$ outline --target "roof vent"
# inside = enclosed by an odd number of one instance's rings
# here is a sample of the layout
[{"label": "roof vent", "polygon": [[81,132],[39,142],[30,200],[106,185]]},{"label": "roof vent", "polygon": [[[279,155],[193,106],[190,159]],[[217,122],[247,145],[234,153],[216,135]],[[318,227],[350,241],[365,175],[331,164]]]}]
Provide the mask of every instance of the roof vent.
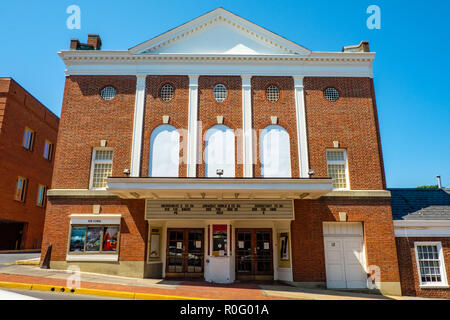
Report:
[{"label": "roof vent", "polygon": [[439,175],[437,175],[438,188],[441,189],[442,189],[442,187],[441,176]]},{"label": "roof vent", "polygon": [[346,46],[343,47],[342,52],[370,52],[369,43],[368,41],[360,41],[362,42],[358,45]]}]

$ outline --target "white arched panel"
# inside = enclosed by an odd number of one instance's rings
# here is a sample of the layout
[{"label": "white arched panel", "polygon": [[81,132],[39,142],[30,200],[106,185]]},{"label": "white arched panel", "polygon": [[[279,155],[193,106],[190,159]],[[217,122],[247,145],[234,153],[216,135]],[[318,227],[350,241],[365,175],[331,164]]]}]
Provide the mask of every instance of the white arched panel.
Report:
[{"label": "white arched panel", "polygon": [[223,173],[222,177],[235,177],[235,136],[233,130],[224,125],[215,125],[206,132],[205,141],[205,151],[204,155],[205,163],[205,173],[206,177],[218,177],[217,172],[218,169],[222,169]]},{"label": "white arched panel", "polygon": [[276,125],[271,125],[262,130],[260,137],[260,147],[261,169],[261,177],[285,178],[292,177],[291,172],[291,162],[290,147],[289,134],[283,127]]},{"label": "white arched panel", "polygon": [[180,135],[177,129],[170,125],[161,125],[153,130],[150,141],[149,174],[150,177],[179,177],[179,166],[180,158],[179,154],[180,150]]}]

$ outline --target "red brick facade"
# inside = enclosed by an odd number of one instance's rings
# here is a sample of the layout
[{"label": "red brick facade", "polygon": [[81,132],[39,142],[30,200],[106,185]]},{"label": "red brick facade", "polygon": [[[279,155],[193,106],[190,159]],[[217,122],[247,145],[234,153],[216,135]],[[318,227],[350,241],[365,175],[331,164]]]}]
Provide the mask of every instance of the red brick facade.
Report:
[{"label": "red brick facade", "polygon": [[412,296],[417,296],[437,298],[443,298],[450,299],[450,288],[420,288],[420,284],[415,253],[415,249],[414,242],[441,242],[446,270],[447,276],[450,275],[450,238],[434,237],[397,237],[396,239],[401,283],[403,295]]},{"label": "red brick facade", "polygon": [[[333,141],[339,141],[339,147],[347,150],[350,184],[351,190],[382,190],[386,188],[384,171],[379,134],[376,106],[373,88],[373,80],[369,78],[341,78],[308,77],[304,78],[308,145],[310,168],[315,171],[314,177],[327,177],[326,154],[326,149],[333,149]],[[337,101],[331,102],[325,99],[323,92],[327,87],[333,87],[338,90],[340,97]]]},{"label": "red brick facade", "polygon": [[44,231],[45,236],[42,246],[43,250],[42,257],[44,257],[49,244],[52,244],[52,261],[65,261],[68,247],[70,220],[69,215],[75,213],[93,213],[93,205],[101,205],[101,213],[107,213],[109,214],[120,213],[122,217],[120,235],[120,261],[141,261],[145,260],[146,248],[148,232],[148,225],[143,216],[145,200],[99,199],[81,199],[73,198],[69,199],[63,198],[50,198],[46,216],[46,223]]},{"label": "red brick facade", "polygon": [[[166,115],[170,117],[170,124],[179,130],[180,134],[180,147],[186,144],[187,138],[183,133],[182,129],[187,130],[188,126],[189,83],[188,76],[148,76],[146,80],[146,99],[145,110],[143,143],[141,163],[141,176],[148,176],[149,165],[150,139],[152,131],[158,126],[163,124],[163,116]],[[167,84],[172,85],[175,90],[173,99],[167,102],[163,101],[160,96],[161,88]],[[179,177],[186,177],[186,165],[183,161],[180,162]],[[184,148],[181,148],[180,153],[181,160],[185,157],[185,153]]]},{"label": "red brick facade", "polygon": [[[59,140],[56,152],[56,164],[52,189],[88,189],[93,148],[100,146],[100,140],[107,140],[107,146],[114,148],[113,176],[124,176],[123,169],[130,168],[134,113],[136,94],[136,76],[71,76],[66,79]],[[316,78],[308,77],[304,79],[310,168],[316,171],[314,178],[327,177],[326,148],[333,148],[333,141],[339,141],[341,148],[347,149],[351,190],[385,190],[384,173],[372,81],[368,78]],[[322,226],[324,221],[339,221],[338,212],[347,212],[349,222],[362,222],[364,226],[365,247],[368,265],[379,265],[383,282],[399,283],[396,249],[389,198],[326,198],[318,200],[295,200],[295,220],[291,224],[293,273],[294,281],[303,282],[326,282]],[[100,204],[102,213],[121,213],[123,217],[121,228],[119,261],[145,261],[147,248],[148,224],[144,217],[144,200],[121,200],[117,198],[100,199],[62,198],[50,198],[46,219],[44,248],[53,243],[52,261],[64,261],[67,251],[69,232],[69,215],[73,213],[93,213],[93,204]],[[291,171],[294,178],[299,178],[298,139],[293,77],[266,77],[254,76],[252,80],[252,124],[258,138],[254,141],[257,162],[254,166],[254,177],[260,177],[259,136],[261,130],[272,124],[271,117],[276,115],[279,125],[286,129],[290,136]],[[163,116],[170,116],[169,123],[179,129],[188,129],[189,99],[189,76],[147,76],[141,163],[141,177],[147,177],[151,134],[154,129],[163,123]],[[202,125],[199,135],[204,136],[207,130],[217,123],[217,116],[224,116],[224,124],[234,130],[242,129],[242,78],[237,76],[200,76],[198,82],[198,119]],[[221,103],[215,101],[212,91],[215,84],[224,84],[228,91],[227,99]],[[165,103],[160,97],[160,88],[166,84],[171,84],[175,89],[174,99]],[[342,97],[336,102],[329,102],[323,96],[323,90],[328,86],[337,88]],[[266,88],[270,85],[276,85],[280,90],[280,100],[271,104],[266,98]],[[117,96],[109,101],[102,100],[99,93],[107,84],[117,88]],[[236,178],[243,177],[243,166],[238,161],[242,148],[236,138]],[[205,170],[204,163],[197,165],[197,177],[204,177]],[[187,177],[186,163],[181,163],[179,177]],[[199,151],[202,155],[205,145],[203,140]],[[182,135],[181,146],[185,144],[186,137]],[[179,155],[185,156],[183,148]]]},{"label": "red brick facade", "polygon": [[[254,166],[254,173],[255,177],[261,177],[261,155],[259,142],[261,130],[272,124],[271,117],[275,115],[278,119],[278,125],[282,126],[288,132],[290,140],[291,166],[292,178],[300,178],[299,169],[297,131],[296,116],[295,118],[296,111],[294,91],[294,82],[292,77],[252,77],[252,94],[253,116],[253,127],[256,132],[257,139],[254,143],[256,144],[256,163]],[[278,101],[274,102],[269,102],[266,96],[266,90],[270,85],[274,85],[278,87],[280,91],[280,97]]]},{"label": "red brick facade", "polygon": [[[238,130],[242,129],[242,82],[241,77],[225,77],[201,76],[199,79],[199,120],[202,126],[201,134],[202,140],[201,150],[205,151],[205,136],[207,131],[212,127],[217,124],[217,116],[224,116],[223,124],[234,130],[236,136],[235,143],[235,177],[243,177],[243,170],[242,161],[239,161],[240,151],[242,154],[242,148],[238,143],[243,141],[238,136]],[[222,102],[217,102],[213,96],[213,87],[218,84],[224,84],[227,88],[227,98]],[[197,165],[197,177],[205,177],[205,162],[202,151],[202,163]]]},{"label": "red brick facade", "polygon": [[[55,171],[52,185],[52,189],[89,189],[90,173],[93,148],[100,147],[100,140],[107,140],[107,146],[114,149],[113,176],[123,176],[123,170],[130,167],[134,108],[136,88],[136,76],[72,76],[66,78],[66,82],[61,117],[61,122],[55,161]],[[114,86],[117,91],[117,95],[113,100],[105,101],[100,96],[100,91],[107,86]]]},{"label": "red brick facade", "polygon": [[294,281],[303,282],[326,282],[323,231],[323,222],[339,222],[339,212],[347,212],[347,222],[362,222],[364,231],[364,244],[366,255],[367,266],[375,265],[380,267],[381,282],[398,282],[400,278],[398,273],[397,256],[390,203],[388,198],[375,199],[335,198],[328,197],[319,200],[301,201],[295,200],[295,219],[292,223],[291,228],[292,232],[293,268]]},{"label": "red brick facade", "polygon": [[[45,216],[45,208],[37,206],[38,188],[40,184],[50,187],[52,176],[54,151],[50,162],[43,157],[46,139],[56,145],[59,119],[37,100],[12,79],[0,79],[0,182],[0,232],[4,237],[10,228],[6,224],[2,224],[1,220],[12,222],[24,223],[21,245],[16,249],[23,249],[40,248]],[[18,176],[29,179],[24,202],[14,201],[17,180]],[[32,151],[27,150],[22,146],[25,126],[35,131],[35,136]],[[15,231],[11,231],[10,236],[14,236]],[[7,240],[2,238],[2,245]],[[15,249],[10,247],[1,249]]]}]

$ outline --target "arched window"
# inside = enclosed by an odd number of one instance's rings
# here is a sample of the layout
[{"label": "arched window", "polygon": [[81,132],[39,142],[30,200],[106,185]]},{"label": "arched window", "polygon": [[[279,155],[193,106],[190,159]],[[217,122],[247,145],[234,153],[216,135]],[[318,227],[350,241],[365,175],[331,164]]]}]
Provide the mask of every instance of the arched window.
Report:
[{"label": "arched window", "polygon": [[267,177],[280,178],[291,177],[291,168],[290,147],[289,134],[283,127],[276,125],[271,125],[262,130],[260,137],[260,147],[261,169],[261,177]]},{"label": "arched window", "polygon": [[180,158],[179,154],[180,150],[180,135],[177,129],[170,125],[160,125],[154,129],[151,135],[150,144],[149,171],[149,177],[179,177],[179,166]]},{"label": "arched window", "polygon": [[205,141],[205,150],[204,154],[205,164],[205,177],[218,177],[217,170],[223,170],[223,173],[222,177],[235,177],[235,136],[233,130],[224,125],[215,125],[206,132]]}]

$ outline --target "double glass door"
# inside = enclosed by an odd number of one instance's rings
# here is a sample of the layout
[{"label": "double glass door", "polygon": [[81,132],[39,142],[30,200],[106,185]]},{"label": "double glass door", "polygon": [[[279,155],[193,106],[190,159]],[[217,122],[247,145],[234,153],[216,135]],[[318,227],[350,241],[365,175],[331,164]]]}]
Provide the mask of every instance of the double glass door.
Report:
[{"label": "double glass door", "polygon": [[204,229],[167,229],[167,252],[166,275],[168,277],[203,277],[204,259]]},{"label": "double glass door", "polygon": [[242,280],[269,280],[273,279],[273,259],[272,236],[272,229],[236,229],[236,242],[235,246],[236,258],[236,278]]}]

